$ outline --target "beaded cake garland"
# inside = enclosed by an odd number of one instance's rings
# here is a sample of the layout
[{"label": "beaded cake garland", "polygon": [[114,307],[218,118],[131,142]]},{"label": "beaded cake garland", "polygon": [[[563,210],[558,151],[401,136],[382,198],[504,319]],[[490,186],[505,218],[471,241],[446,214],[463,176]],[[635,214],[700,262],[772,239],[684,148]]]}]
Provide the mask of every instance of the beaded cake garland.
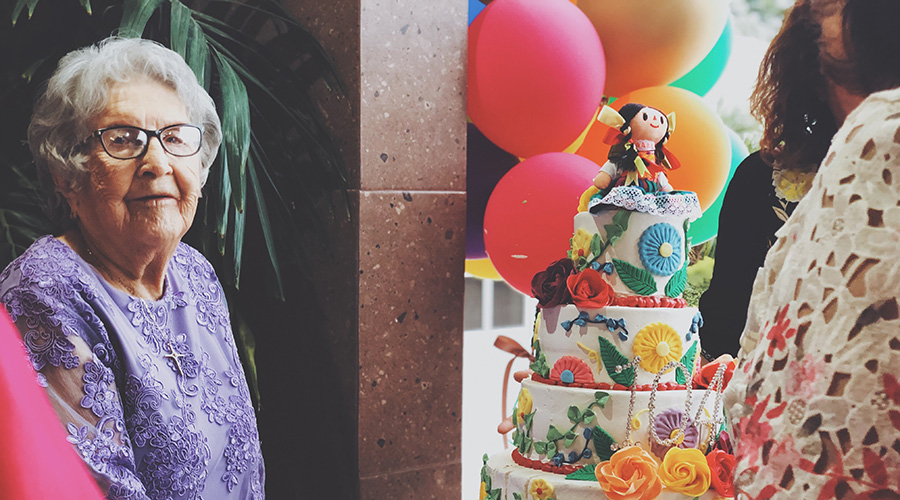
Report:
[{"label": "beaded cake garland", "polygon": [[[678,428],[673,431],[673,435],[667,438],[659,438],[654,425],[649,426],[651,439],[662,446],[671,446],[683,440],[688,425],[707,426],[709,430],[707,438],[709,447],[713,446],[716,433],[713,431],[725,421],[721,415],[722,395],[724,383],[725,365],[719,365],[707,389],[704,393],[692,424],[689,418],[682,419]],[[650,423],[656,419],[655,402],[661,376],[673,368],[679,368],[687,372],[685,365],[677,361],[671,361],[655,374],[648,404],[648,416]],[[636,445],[631,439],[632,421],[634,414],[636,387],[633,383],[629,388],[630,394],[625,436],[622,444],[613,443],[610,447],[613,452],[625,447]],[[715,387],[715,400],[713,416],[709,419],[700,417],[712,388]],[[624,365],[617,365],[615,369],[616,373],[638,366],[641,360],[641,356],[636,356],[632,361]],[[687,383],[685,388],[686,392],[685,401],[685,415],[691,415],[691,384]]]}]

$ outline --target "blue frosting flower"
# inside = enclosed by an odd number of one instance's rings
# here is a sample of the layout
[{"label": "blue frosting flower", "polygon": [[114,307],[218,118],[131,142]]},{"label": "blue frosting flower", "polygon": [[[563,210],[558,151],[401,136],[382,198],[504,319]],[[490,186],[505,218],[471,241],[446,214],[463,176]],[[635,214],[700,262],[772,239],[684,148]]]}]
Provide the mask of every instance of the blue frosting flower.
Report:
[{"label": "blue frosting flower", "polygon": [[683,239],[678,230],[673,225],[666,223],[658,223],[647,228],[641,236],[638,243],[640,259],[646,269],[655,275],[670,276],[680,269],[683,264],[684,244]]}]

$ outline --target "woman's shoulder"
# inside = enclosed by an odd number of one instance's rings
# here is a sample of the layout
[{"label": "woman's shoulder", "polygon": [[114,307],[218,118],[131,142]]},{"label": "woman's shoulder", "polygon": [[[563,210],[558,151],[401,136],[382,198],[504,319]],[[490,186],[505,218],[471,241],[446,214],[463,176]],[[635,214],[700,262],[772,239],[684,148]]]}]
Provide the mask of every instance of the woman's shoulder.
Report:
[{"label": "woman's shoulder", "polygon": [[211,281],[218,281],[213,266],[201,252],[184,242],[180,242],[171,261],[172,262],[174,271],[191,280],[204,279]]},{"label": "woman's shoulder", "polygon": [[32,284],[47,288],[54,285],[79,281],[84,273],[77,261],[78,257],[67,245],[49,234],[39,238],[21,255],[8,265],[0,276],[0,290],[5,290],[13,284],[9,281],[14,281],[21,286]]}]

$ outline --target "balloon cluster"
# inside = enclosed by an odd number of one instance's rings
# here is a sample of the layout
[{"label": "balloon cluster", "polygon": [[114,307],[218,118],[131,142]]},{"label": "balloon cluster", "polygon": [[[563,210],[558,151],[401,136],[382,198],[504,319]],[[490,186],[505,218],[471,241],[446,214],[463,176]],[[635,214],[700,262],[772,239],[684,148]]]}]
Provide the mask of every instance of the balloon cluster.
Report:
[{"label": "balloon cluster", "polygon": [[604,142],[607,126],[593,126],[602,103],[609,100],[641,103],[677,115],[677,130],[666,145],[683,166],[668,176],[675,189],[695,191],[705,212],[692,235],[696,244],[715,235],[724,186],[747,150],[738,148],[718,116],[699,98],[710,89],[722,73],[730,55],[732,38],[727,2],[704,0],[680,0],[672,3],[653,0],[494,0],[484,5],[480,0],[469,0],[467,111],[470,119],[467,155],[467,272],[485,278],[502,279],[521,292],[529,295],[532,276],[566,253],[579,197],[606,161],[609,145]]}]

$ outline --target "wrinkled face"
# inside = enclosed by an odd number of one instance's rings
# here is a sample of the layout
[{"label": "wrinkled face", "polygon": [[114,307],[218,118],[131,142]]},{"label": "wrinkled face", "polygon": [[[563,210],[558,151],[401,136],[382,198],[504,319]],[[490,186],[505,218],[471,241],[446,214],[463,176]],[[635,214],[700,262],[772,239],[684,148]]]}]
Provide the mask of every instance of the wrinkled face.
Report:
[{"label": "wrinkled face", "polygon": [[633,140],[649,140],[656,144],[663,139],[668,129],[668,122],[666,116],[661,112],[653,108],[645,107],[634,116],[630,123]]},{"label": "wrinkled face", "polygon": [[[193,221],[200,192],[201,154],[180,158],[165,152],[158,138],[150,138],[146,153],[136,158],[125,160],[112,158],[105,151],[97,138],[92,138],[88,141],[91,157],[87,164],[88,177],[79,190],[64,193],[83,230],[95,240],[99,238],[117,238],[128,244],[161,246],[179,241]],[[170,125],[190,122],[187,111],[173,89],[148,79],[116,84],[111,88],[106,106],[89,125],[92,130],[120,125],[134,126],[149,130],[157,130]]]}]

